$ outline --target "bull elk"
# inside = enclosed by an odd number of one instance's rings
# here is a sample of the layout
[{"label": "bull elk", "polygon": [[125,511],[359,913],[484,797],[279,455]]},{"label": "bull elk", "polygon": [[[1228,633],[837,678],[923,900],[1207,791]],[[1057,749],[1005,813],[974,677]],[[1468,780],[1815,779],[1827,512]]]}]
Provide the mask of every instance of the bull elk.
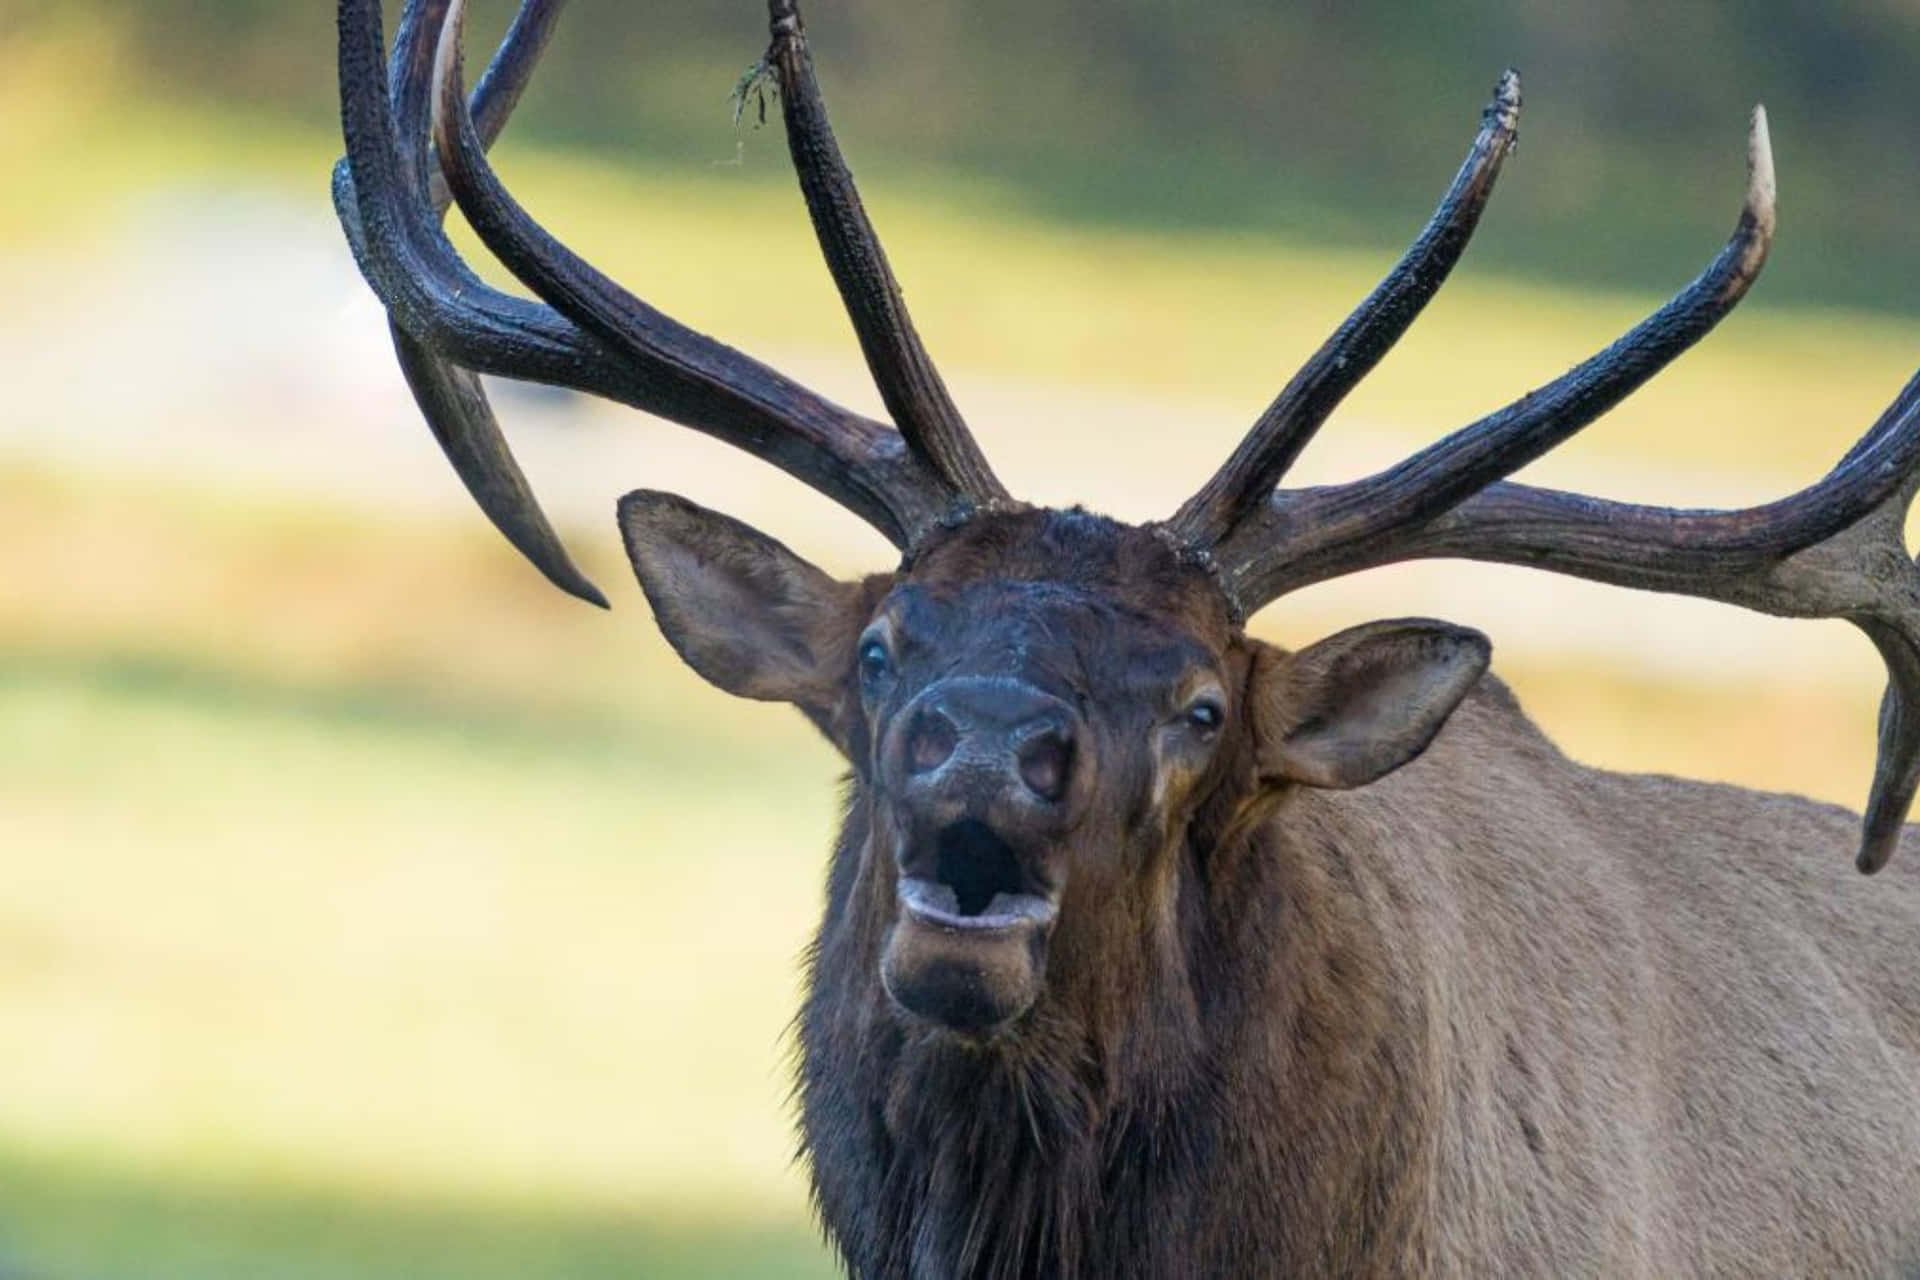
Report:
[{"label": "bull elk", "polygon": [[[335,199],[362,271],[389,311],[401,366],[445,453],[493,524],[559,587],[604,605],[561,547],[507,449],[476,375],[504,375],[594,392],[710,434],[772,462],[867,520],[902,552],[894,570],[842,583],[756,530],[670,494],[639,490],[619,503],[620,530],[661,629],[682,658],[721,690],[796,705],[848,760],[852,781],[798,1023],[800,1129],[820,1219],[853,1275],[865,1278],[1372,1276],[1920,1276],[1920,864],[1909,858],[1878,884],[1838,872],[1852,818],[1806,799],[1586,768],[1561,755],[1492,675],[1484,635],[1431,619],[1372,622],[1291,653],[1247,636],[1248,615],[1301,586],[1411,557],[1466,557],[1861,626],[1891,673],[1857,867],[1878,873],[1896,850],[1920,772],[1920,576],[1901,535],[1920,477],[1920,378],[1822,481],[1783,500],[1734,512],[1638,507],[1503,479],[1600,416],[1713,329],[1755,282],[1776,226],[1766,117],[1753,114],[1746,197],[1733,235],[1701,275],[1639,326],[1563,376],[1377,474],[1325,488],[1278,487],[1321,423],[1409,326],[1460,259],[1516,135],[1519,82],[1504,76],[1457,178],[1406,255],[1285,388],[1221,469],[1168,520],[1141,526],[1019,503],[994,475],[924,350],[829,128],[795,0],[771,0],[767,58],[806,206],[893,425],[858,416],[647,306],[554,240],[507,194],[486,159],[555,21],[559,0],[527,0],[470,100],[463,85],[460,0],[408,0],[389,63],[376,0],[340,0],[340,80],[346,147]],[[440,227],[451,202],[537,302],[488,287],[456,256]]]}]

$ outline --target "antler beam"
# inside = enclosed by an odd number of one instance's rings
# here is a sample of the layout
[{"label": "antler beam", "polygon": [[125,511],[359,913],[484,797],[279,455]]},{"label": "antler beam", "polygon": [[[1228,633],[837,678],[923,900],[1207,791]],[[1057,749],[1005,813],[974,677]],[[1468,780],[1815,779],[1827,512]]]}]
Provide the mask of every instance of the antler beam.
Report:
[{"label": "antler beam", "polygon": [[[537,503],[505,441],[477,374],[440,358],[396,323],[389,326],[401,370],[423,415],[457,473],[498,530],[557,586],[585,600],[606,608],[605,596],[574,565]],[[525,5],[516,19],[476,95],[473,109],[489,143],[501,133],[551,32],[565,0]],[[410,201],[426,191],[433,224],[437,227],[452,199],[428,151],[422,146],[401,171]],[[418,47],[417,33],[405,26],[437,20],[424,6],[408,11],[397,43],[389,90],[403,116],[411,118],[419,132],[423,100],[417,95],[401,103],[402,87],[420,82],[408,76],[398,52]],[[334,200],[357,258],[365,265],[370,253],[349,163],[345,158],[335,167]]]}]

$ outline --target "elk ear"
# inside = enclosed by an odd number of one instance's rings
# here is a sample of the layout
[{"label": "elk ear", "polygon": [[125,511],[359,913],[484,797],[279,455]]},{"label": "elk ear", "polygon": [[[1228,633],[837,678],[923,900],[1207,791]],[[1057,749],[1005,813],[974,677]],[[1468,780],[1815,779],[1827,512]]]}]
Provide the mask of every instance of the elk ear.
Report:
[{"label": "elk ear", "polygon": [[1380,621],[1346,630],[1290,656],[1263,649],[1253,678],[1252,707],[1260,771],[1268,777],[1319,788],[1349,789],[1369,784],[1415,759],[1426,749],[1490,663],[1491,642],[1477,631],[1431,619]]},{"label": "elk ear", "polygon": [[643,490],[628,494],[619,504],[619,521],[628,553],[665,638],[692,668],[720,689],[745,698],[794,703],[822,725],[831,723],[851,660],[851,648],[861,624],[862,587],[833,579],[777,541],[736,520],[671,494]]}]

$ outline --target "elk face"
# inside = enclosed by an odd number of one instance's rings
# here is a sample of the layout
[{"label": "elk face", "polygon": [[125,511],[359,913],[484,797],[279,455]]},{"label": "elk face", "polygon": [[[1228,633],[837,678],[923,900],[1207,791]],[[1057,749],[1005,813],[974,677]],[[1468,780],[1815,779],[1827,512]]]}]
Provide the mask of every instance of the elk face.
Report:
[{"label": "elk face", "polygon": [[891,1000],[914,1016],[966,1034],[991,1034],[1024,1014],[1042,993],[1053,935],[1093,933],[1108,907],[1130,916],[1155,887],[1164,838],[1218,757],[1234,682],[1223,603],[1199,573],[1182,568],[1152,536],[1080,514],[1028,513],[983,525],[933,546],[883,596],[857,642],[855,662],[876,861],[893,884],[881,973]]},{"label": "elk face", "polygon": [[1420,753],[1487,664],[1485,640],[1438,622],[1374,624],[1289,656],[1243,637],[1215,583],[1154,533],[1078,512],[1024,511],[982,515],[928,545],[898,573],[856,584],[837,582],[754,530],[666,494],[636,493],[622,505],[622,525],[635,566],[668,640],[695,669],[728,692],[796,703],[853,763],[870,834],[856,894],[879,939],[876,962],[888,998],[910,1019],[978,1040],[1009,1032],[1050,992],[1070,992],[1091,976],[1058,969],[1107,965],[1106,953],[1168,934],[1193,861],[1184,856],[1188,826],[1203,804],[1222,814],[1293,784],[1346,788],[1371,781]]}]

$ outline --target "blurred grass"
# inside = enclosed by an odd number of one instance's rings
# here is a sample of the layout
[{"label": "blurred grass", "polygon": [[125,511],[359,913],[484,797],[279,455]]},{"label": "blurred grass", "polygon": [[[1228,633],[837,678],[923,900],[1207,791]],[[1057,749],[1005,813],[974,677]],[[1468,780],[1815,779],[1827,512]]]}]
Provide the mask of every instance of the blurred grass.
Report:
[{"label": "blurred grass", "polygon": [[[0,1240],[39,1275],[791,1275],[819,1267],[790,1159],[782,1044],[794,1002],[796,961],[815,911],[836,766],[805,732],[767,708],[762,733],[727,733],[728,720],[658,691],[595,706],[563,640],[517,681],[455,655],[486,649],[492,623],[512,616],[512,589],[488,618],[435,608],[429,592],[404,611],[380,588],[344,593],[318,555],[286,555],[262,593],[271,622],[233,627],[221,642],[93,574],[82,583],[34,552],[86,540],[60,492],[10,475],[0,505],[0,847],[11,855],[0,901],[0,1150],[50,1154],[38,1163],[0,1160]],[[116,494],[114,525],[141,556],[123,568],[190,618],[208,568],[305,548],[390,572],[438,573],[459,538],[409,544],[404,529],[291,519],[184,518],[175,496],[144,505]],[[359,635],[304,666],[303,610],[274,611],[271,601],[328,599],[335,625]],[[678,680],[664,656],[637,648],[638,683]],[[127,628],[62,600],[110,598]],[[451,1207],[422,1215],[390,1209],[411,1196],[439,1197]],[[414,660],[448,659],[437,680],[402,675]],[[438,615],[426,633],[401,620]]]},{"label": "blurred grass", "polygon": [[[1287,229],[1298,239],[1384,247],[1443,180],[1499,67],[1514,64],[1527,72],[1526,177],[1500,194],[1501,233],[1475,251],[1520,271],[1588,285],[1625,280],[1649,290],[1695,261],[1695,228],[1723,216],[1735,187],[1707,179],[1738,158],[1741,117],[1756,100],[1770,103],[1792,199],[1791,222],[1819,252],[1777,263],[1770,288],[1911,314],[1920,249],[1907,224],[1920,169],[1901,162],[1917,124],[1909,70],[1920,51],[1920,26],[1908,5],[1856,0],[1812,6],[1790,0],[1716,0],[1681,6],[1613,0],[1572,9],[1517,0],[1473,0],[1448,6],[1441,24],[1395,0],[1292,7],[1246,0],[1171,7],[1162,0],[988,0],[901,7],[883,0],[835,0],[809,28],[836,117],[864,178],[884,168],[967,172],[993,181],[1022,209],[1070,225],[1126,225],[1179,235],[1204,228]],[[732,150],[720,123],[726,91],[765,39],[762,7],[749,0],[688,0],[647,6],[588,0],[562,22],[515,134],[596,146],[615,165],[703,163]],[[81,25],[103,32],[119,57],[87,68],[147,100],[166,97],[256,119],[266,113],[324,128],[333,114],[331,6],[255,0],[11,0],[0,8],[0,44],[50,40]],[[473,57],[502,29],[515,0],[473,0]]]},{"label": "blurred grass", "polygon": [[178,1172],[140,1174],[9,1157],[0,1159],[0,1272],[13,1280],[89,1277],[93,1280],[210,1280],[217,1277],[283,1280],[525,1280],[529,1277],[668,1280],[823,1280],[839,1274],[805,1228],[653,1225],[616,1212],[365,1195],[279,1185],[182,1177]]},{"label": "blurred grass", "polygon": [[145,193],[195,184],[317,183],[308,153],[315,139],[267,115],[184,105],[165,96],[128,94],[126,68],[134,57],[122,25],[101,13],[69,8],[0,43],[0,108],[9,124],[0,134],[0,162],[13,179],[0,186],[0,242],[10,250],[89,245]]},{"label": "blurred grass", "polygon": [[[112,528],[141,553],[123,581],[101,573],[76,582],[35,547],[84,544],[84,520],[63,519],[57,503],[26,503],[17,477],[5,487],[6,606],[0,612],[0,847],[45,854],[14,862],[4,903],[15,928],[0,1038],[37,1049],[0,1062],[0,1131],[170,1156],[201,1165],[333,1172],[356,1182],[399,1176],[696,1206],[748,1190],[791,1218],[798,1191],[787,1161],[780,1047],[835,801],[835,761],[786,715],[698,695],[633,612],[588,631],[552,624],[539,659],[514,673],[461,657],[513,636],[516,592],[444,594],[445,579],[401,609],[381,580],[431,583],[445,566],[444,543],[408,543],[404,530],[212,517],[202,523],[116,495]],[[245,611],[203,593],[208,569],[253,559],[275,582],[212,573],[260,603]],[[311,661],[308,610],[322,610],[354,643],[323,643]],[[625,678],[599,684],[590,665],[611,662],[623,638],[638,641]],[[151,610],[122,584],[133,580],[181,611]],[[350,586],[333,566],[386,566]],[[225,639],[174,619],[225,619]]]}]

